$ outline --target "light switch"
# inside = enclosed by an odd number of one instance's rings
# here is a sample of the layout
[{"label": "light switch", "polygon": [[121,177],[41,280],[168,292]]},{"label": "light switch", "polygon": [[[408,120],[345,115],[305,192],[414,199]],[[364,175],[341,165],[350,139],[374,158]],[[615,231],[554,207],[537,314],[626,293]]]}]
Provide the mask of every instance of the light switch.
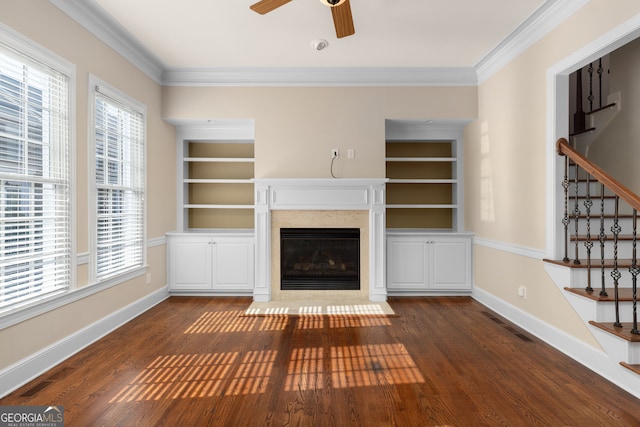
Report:
[{"label": "light switch", "polygon": [[347,150],[347,158],[350,159],[354,159],[355,157],[355,150],[352,148],[351,148]]}]

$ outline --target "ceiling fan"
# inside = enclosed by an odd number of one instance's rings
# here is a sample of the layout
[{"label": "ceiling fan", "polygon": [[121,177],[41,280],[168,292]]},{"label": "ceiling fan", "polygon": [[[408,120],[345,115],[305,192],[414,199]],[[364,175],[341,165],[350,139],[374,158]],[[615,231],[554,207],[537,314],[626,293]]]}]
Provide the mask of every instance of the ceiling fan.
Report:
[{"label": "ceiling fan", "polygon": [[[331,8],[331,10],[337,37],[340,38],[353,35],[355,32],[350,5],[349,0],[320,0],[322,3]],[[250,9],[260,14],[265,14],[291,1],[292,0],[262,0],[250,6]]]}]

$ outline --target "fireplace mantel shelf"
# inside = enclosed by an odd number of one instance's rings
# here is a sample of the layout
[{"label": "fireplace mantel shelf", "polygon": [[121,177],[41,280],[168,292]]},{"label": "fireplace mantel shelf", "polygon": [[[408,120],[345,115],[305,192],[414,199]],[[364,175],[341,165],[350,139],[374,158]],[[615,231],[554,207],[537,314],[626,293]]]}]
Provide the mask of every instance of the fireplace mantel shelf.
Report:
[{"label": "fireplace mantel shelf", "polygon": [[255,178],[251,180],[256,184],[277,186],[281,185],[310,187],[308,186],[348,186],[377,185],[386,183],[389,179],[385,178]]}]

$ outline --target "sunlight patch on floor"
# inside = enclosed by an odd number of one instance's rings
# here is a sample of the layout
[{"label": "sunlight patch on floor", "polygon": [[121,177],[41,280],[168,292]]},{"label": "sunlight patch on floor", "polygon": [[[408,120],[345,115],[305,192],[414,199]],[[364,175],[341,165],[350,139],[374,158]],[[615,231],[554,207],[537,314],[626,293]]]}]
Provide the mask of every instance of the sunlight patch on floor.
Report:
[{"label": "sunlight patch on floor", "polygon": [[368,302],[364,303],[360,302],[349,303],[333,302],[312,303],[298,302],[271,301],[269,302],[253,302],[244,314],[248,316],[273,315],[363,315],[393,315],[395,314],[391,307],[385,302]]}]

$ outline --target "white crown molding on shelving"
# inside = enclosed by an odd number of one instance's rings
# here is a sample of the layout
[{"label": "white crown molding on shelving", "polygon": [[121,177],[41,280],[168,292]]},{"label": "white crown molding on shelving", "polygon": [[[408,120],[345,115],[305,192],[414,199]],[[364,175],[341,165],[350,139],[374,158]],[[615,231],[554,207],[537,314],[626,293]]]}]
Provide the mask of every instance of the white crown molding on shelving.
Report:
[{"label": "white crown molding on shelving", "polygon": [[471,118],[467,119],[450,119],[426,120],[407,120],[385,119],[385,135],[387,140],[435,140],[439,139],[446,140],[463,140],[463,128],[474,119]]},{"label": "white crown molding on shelving", "polygon": [[48,0],[158,83],[168,86],[470,86],[476,86],[488,78],[586,4],[590,0],[549,0],[473,67],[443,68],[379,67],[375,68],[238,68],[188,69],[166,69],[158,58],[146,48],[93,0]]},{"label": "white crown molding on shelving", "polygon": [[217,119],[213,120],[203,119],[164,119],[169,123],[175,126],[177,130],[176,138],[179,146],[181,146],[184,140],[221,140],[252,141],[255,139],[255,125],[253,119]]}]

